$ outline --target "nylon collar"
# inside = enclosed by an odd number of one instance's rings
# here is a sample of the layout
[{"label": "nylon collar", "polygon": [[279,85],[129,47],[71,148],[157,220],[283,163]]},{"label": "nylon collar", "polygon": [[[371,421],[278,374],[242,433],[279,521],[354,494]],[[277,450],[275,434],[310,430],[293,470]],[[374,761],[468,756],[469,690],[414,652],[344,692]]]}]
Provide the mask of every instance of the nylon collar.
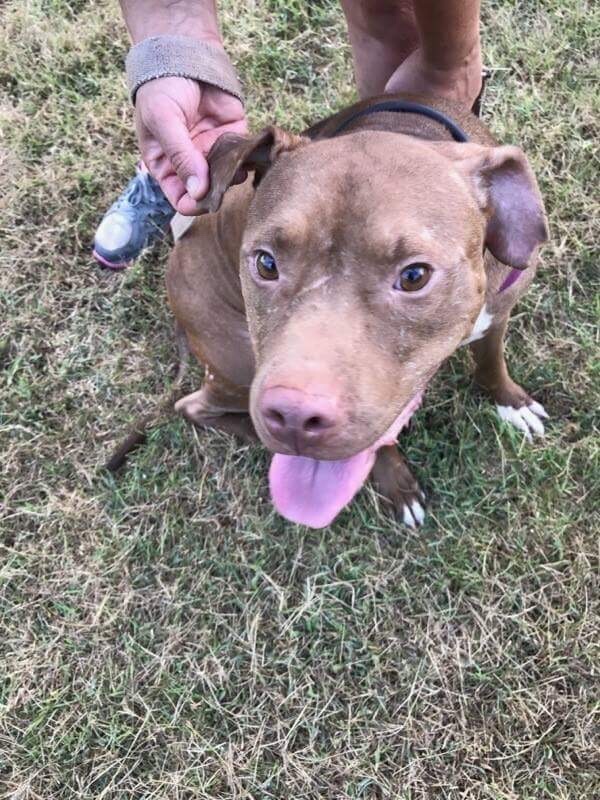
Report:
[{"label": "nylon collar", "polygon": [[457,142],[468,142],[469,138],[459,125],[450,118],[438,110],[423,104],[404,100],[390,100],[378,102],[367,108],[360,110],[344,121],[333,131],[332,136],[339,134],[357,119],[379,112],[394,112],[418,114],[425,116],[443,125]]}]

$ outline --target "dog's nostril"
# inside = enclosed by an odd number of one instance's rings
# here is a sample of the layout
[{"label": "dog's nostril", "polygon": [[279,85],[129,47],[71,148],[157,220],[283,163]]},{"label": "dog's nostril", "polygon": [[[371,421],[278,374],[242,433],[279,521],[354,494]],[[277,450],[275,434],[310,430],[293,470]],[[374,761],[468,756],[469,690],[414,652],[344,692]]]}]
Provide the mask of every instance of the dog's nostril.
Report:
[{"label": "dog's nostril", "polygon": [[265,414],[266,420],[271,423],[277,427],[285,427],[285,418],[283,414],[275,409],[268,409]]},{"label": "dog's nostril", "polygon": [[324,421],[322,417],[315,415],[305,420],[303,425],[303,429],[308,432],[313,432],[321,430],[324,426]]},{"label": "dog's nostril", "polygon": [[267,432],[278,441],[284,442],[297,449],[303,445],[317,445],[339,422],[332,403],[318,395],[306,394],[297,390],[286,390],[282,388],[267,389],[260,401],[259,411],[264,426]]}]

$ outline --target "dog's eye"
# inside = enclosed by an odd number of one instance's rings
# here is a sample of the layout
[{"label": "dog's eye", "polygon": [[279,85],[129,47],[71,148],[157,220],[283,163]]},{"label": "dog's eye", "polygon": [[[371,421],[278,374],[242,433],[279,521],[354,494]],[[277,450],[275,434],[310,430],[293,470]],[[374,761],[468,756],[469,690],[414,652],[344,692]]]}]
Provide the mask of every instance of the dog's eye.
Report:
[{"label": "dog's eye", "polygon": [[431,268],[426,263],[415,263],[409,265],[402,270],[394,286],[395,289],[408,292],[414,292],[423,288],[429,281],[431,274]]},{"label": "dog's eye", "polygon": [[277,280],[279,276],[275,260],[273,256],[266,251],[261,250],[256,253],[256,266],[258,274],[262,279],[271,281],[273,280]]}]

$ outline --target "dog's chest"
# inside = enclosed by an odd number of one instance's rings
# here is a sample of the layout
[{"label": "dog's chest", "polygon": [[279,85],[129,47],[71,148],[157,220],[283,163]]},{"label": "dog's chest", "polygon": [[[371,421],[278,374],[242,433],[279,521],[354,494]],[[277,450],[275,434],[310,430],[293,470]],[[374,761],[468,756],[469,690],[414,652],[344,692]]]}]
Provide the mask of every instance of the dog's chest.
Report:
[{"label": "dog's chest", "polygon": [[476,320],[473,328],[468,338],[464,340],[461,344],[466,345],[483,338],[489,329],[493,321],[493,317],[489,312],[486,305],[484,305],[479,314]]}]

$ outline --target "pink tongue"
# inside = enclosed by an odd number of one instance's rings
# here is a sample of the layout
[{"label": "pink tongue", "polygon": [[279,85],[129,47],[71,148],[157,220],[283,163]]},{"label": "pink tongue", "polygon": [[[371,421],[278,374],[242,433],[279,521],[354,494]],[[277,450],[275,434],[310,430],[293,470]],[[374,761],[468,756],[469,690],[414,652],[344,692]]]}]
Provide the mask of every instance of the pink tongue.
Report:
[{"label": "pink tongue", "polygon": [[288,520],[320,529],[330,524],[344,506],[348,504],[362,486],[372,469],[377,451],[382,446],[394,443],[400,431],[408,422],[422,401],[422,392],[418,392],[409,402],[387,431],[372,446],[345,460],[333,461],[318,460],[305,457],[277,454],[273,456],[269,473],[271,496],[277,511]]},{"label": "pink tongue", "polygon": [[273,456],[269,473],[271,495],[277,511],[288,520],[320,529],[330,524],[342,508],[349,503],[364,483],[374,463],[376,452],[373,448],[362,451],[348,459],[337,461],[318,460],[305,457],[277,454]]}]

